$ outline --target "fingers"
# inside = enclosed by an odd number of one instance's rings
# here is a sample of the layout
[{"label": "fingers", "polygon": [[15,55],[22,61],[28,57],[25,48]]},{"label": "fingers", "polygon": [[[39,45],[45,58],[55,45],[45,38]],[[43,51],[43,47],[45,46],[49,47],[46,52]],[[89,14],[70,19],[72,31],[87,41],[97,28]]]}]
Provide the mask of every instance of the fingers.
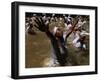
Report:
[{"label": "fingers", "polygon": [[36,21],[40,24],[42,24],[40,18],[37,18],[36,16]]},{"label": "fingers", "polygon": [[41,31],[42,31],[42,30],[39,26],[35,24],[34,26]]},{"label": "fingers", "polygon": [[40,25],[39,21],[38,20],[34,20],[36,24]]},{"label": "fingers", "polygon": [[39,28],[39,26],[35,24],[34,23],[34,27]]},{"label": "fingers", "polygon": [[45,23],[44,23],[42,18],[40,17],[41,18],[36,17],[35,21],[34,19],[35,23],[34,26],[39,29],[39,30],[44,32],[48,29],[48,25],[46,24],[45,26]]},{"label": "fingers", "polygon": [[37,23],[33,25],[35,26],[33,27],[35,27],[41,31],[45,30],[42,28],[44,27],[39,18],[36,18],[35,22]]},{"label": "fingers", "polygon": [[44,26],[44,22],[43,22],[42,18],[38,18],[36,17],[35,21],[38,26],[41,27],[39,26]]}]

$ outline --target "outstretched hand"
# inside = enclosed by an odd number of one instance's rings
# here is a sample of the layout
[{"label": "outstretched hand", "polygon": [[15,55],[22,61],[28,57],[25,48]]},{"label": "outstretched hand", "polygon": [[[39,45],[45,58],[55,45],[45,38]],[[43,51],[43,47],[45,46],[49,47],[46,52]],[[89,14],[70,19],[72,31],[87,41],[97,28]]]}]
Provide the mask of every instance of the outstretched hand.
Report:
[{"label": "outstretched hand", "polygon": [[49,24],[47,23],[46,25],[42,18],[37,18],[36,16],[35,22],[36,24],[34,26],[39,29],[39,30],[43,32],[47,32],[49,28]]}]

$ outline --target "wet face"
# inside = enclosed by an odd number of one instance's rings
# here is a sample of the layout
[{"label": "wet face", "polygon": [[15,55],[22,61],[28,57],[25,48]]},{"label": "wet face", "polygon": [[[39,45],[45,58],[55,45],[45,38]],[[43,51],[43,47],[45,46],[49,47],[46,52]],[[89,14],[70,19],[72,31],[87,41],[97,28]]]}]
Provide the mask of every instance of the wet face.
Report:
[{"label": "wet face", "polygon": [[61,29],[57,29],[55,36],[58,37],[62,37],[63,35],[63,31]]}]

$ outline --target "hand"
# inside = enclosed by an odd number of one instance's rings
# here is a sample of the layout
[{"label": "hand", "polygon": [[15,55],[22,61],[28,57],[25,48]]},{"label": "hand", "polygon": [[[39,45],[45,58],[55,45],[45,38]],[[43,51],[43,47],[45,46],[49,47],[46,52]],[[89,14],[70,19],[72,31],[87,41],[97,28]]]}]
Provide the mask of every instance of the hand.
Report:
[{"label": "hand", "polygon": [[39,30],[43,32],[47,32],[49,29],[49,24],[47,23],[46,25],[44,22],[42,19],[43,18],[37,18],[37,16],[35,20],[36,24],[34,26],[39,29]]}]

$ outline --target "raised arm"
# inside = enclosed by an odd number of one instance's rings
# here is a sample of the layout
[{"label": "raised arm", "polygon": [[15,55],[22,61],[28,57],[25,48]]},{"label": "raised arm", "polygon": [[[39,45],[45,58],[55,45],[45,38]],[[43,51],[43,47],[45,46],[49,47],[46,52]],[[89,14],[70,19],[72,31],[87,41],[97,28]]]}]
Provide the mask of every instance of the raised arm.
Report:
[{"label": "raised arm", "polygon": [[73,31],[78,22],[78,18],[76,21],[68,31],[66,35],[66,40],[69,36]]}]

